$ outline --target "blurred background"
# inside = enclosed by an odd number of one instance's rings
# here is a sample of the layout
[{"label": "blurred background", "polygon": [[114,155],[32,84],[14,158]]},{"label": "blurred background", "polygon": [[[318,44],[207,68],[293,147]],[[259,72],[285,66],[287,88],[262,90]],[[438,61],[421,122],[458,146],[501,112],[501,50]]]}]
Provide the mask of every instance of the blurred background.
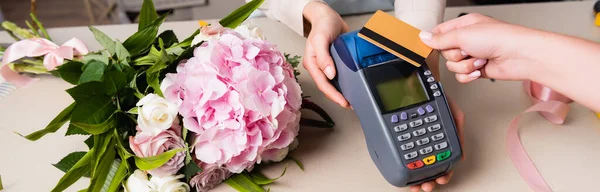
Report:
[{"label": "blurred background", "polygon": [[[143,0],[33,0],[36,5],[36,14],[46,27],[60,27],[94,25],[115,24],[135,23]],[[154,0],[155,5],[157,10],[161,12],[171,12],[167,20],[172,21],[188,20],[209,19],[220,18],[246,2],[243,0]],[[29,15],[32,0],[0,0],[0,21],[5,20],[11,21],[22,27],[27,27],[24,21],[29,19]],[[491,5],[497,4],[520,3],[561,1],[566,0],[447,0],[447,7],[458,6]]]}]

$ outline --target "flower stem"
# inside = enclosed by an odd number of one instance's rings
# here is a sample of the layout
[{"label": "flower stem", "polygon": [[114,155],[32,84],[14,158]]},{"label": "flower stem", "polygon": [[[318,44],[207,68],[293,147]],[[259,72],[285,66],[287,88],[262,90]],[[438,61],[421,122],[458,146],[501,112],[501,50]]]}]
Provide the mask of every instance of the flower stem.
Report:
[{"label": "flower stem", "polygon": [[45,29],[42,24],[38,19],[34,13],[30,13],[30,15],[32,19],[34,22],[44,35],[44,37],[50,41],[52,41],[52,40]]},{"label": "flower stem", "polygon": [[33,66],[25,64],[12,64],[12,63],[8,65],[11,69],[17,72],[27,73],[40,74],[48,74],[49,72],[42,66]]},{"label": "flower stem", "polygon": [[42,61],[31,60],[23,59],[22,62],[33,65],[38,66],[44,66]]},{"label": "flower stem", "polygon": [[33,27],[35,26],[32,26],[30,22],[28,20],[24,21],[26,22],[26,24],[30,29],[36,36],[40,36],[39,35],[38,31]]}]

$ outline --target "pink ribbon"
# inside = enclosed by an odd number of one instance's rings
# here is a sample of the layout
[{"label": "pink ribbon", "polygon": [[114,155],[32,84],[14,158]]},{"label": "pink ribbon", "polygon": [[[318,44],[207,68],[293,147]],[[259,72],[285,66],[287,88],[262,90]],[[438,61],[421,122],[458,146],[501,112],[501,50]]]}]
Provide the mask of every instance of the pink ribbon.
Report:
[{"label": "pink ribbon", "polygon": [[2,59],[2,64],[0,64],[0,75],[9,82],[18,87],[25,87],[36,81],[37,79],[18,74],[18,73],[10,69],[7,64],[11,62],[15,61],[24,57],[36,57],[44,55],[43,64],[45,68],[49,71],[53,70],[63,63],[64,59],[72,60],[74,56],[84,55],[88,53],[88,48],[81,40],[74,38],[64,43],[63,45],[59,46],[46,39],[40,38],[33,38],[19,41],[12,44],[7,48]]},{"label": "pink ribbon", "polygon": [[531,160],[523,147],[518,134],[518,122],[521,116],[522,115],[529,112],[538,112],[549,121],[554,124],[563,124],[570,109],[568,105],[572,100],[563,95],[551,90],[551,89],[535,82],[525,81],[523,84],[526,91],[534,104],[534,105],[514,118],[510,124],[506,140],[508,153],[515,166],[520,174],[529,186],[536,192],[552,192],[551,188],[547,184]]}]

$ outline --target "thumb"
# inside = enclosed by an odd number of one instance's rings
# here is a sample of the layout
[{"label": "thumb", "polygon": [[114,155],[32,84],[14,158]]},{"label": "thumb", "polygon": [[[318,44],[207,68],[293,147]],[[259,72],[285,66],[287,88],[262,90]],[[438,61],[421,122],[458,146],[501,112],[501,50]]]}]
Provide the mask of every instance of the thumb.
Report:
[{"label": "thumb", "polygon": [[433,34],[429,32],[423,31],[420,32],[419,36],[422,42],[428,46],[434,49],[439,50],[446,50],[451,49],[460,48],[460,43],[458,33],[459,29],[451,31],[444,33]]}]

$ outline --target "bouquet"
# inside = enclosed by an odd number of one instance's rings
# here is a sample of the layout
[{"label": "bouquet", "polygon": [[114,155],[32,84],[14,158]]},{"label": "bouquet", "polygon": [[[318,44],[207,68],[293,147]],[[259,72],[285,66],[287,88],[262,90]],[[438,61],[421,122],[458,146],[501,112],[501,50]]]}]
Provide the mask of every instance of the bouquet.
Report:
[{"label": "bouquet", "polygon": [[[89,137],[85,142],[89,150],[70,153],[54,166],[65,172],[52,191],[62,191],[83,177],[90,178],[90,183],[86,191],[206,191],[223,182],[240,191],[264,191],[263,186],[276,181],[259,173],[258,166],[291,158],[288,154],[298,146],[297,137],[300,125],[331,128],[335,125],[326,112],[303,96],[301,88],[297,81],[299,57],[281,53],[277,48],[263,37],[259,29],[242,23],[263,1],[254,0],[234,11],[230,15],[211,25],[201,21],[202,28],[180,42],[171,30],[159,34],[157,30],[167,15],[158,16],[151,0],[145,0],[141,12],[138,31],[123,42],[112,39],[96,28],[89,28],[104,49],[89,53],[84,43],[76,39],[59,46],[53,43],[47,35],[43,37],[38,35],[23,39],[9,46],[4,53],[3,66],[38,67],[36,74],[50,73],[75,86],[67,90],[74,101],[43,129],[25,136],[28,140],[37,140],[47,134],[55,132],[69,122],[66,135],[85,135]],[[7,67],[4,75],[11,81],[26,85],[34,80],[22,73],[31,73],[14,67]],[[313,110],[326,121],[301,118],[301,109]]]}]

